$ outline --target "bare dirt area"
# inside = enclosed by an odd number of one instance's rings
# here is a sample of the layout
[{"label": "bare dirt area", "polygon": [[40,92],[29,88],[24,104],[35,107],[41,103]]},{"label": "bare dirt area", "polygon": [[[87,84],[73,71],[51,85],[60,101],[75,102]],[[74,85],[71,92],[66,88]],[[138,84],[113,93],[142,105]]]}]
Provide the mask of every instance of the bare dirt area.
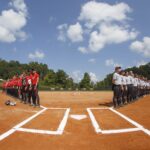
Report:
[{"label": "bare dirt area", "polygon": [[[5,94],[0,93],[0,134],[4,133],[5,132],[20,122],[21,122],[35,113],[40,110],[40,108],[36,108],[34,109],[30,107],[19,102],[20,101],[16,99],[5,95]],[[10,100],[12,100],[11,101],[17,102],[17,105],[15,106],[6,106],[5,103],[5,101]]]},{"label": "bare dirt area", "polygon": [[[11,98],[3,94],[0,94],[0,140],[0,150],[25,150],[29,149],[36,150],[50,150],[74,150],[78,149],[83,150],[135,150],[139,149],[142,150],[150,150],[150,108],[149,110],[150,102],[150,96],[144,97],[135,102],[115,110],[112,107],[112,92],[40,92],[41,105],[45,107],[39,108],[34,108],[27,105],[22,104],[17,100]],[[4,103],[6,99],[10,99],[17,102],[17,106],[13,107],[5,106]],[[4,134],[7,135],[4,138]],[[12,127],[17,126],[14,128]]]}]

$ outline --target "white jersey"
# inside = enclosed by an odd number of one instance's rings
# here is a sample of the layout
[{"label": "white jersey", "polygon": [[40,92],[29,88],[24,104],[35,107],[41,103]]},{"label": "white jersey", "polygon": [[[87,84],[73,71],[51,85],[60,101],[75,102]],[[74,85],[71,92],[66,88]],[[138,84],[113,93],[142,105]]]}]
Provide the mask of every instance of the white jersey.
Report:
[{"label": "white jersey", "polygon": [[122,80],[122,85],[127,85],[127,80],[126,82],[127,78],[126,80],[127,77],[125,76],[121,76]]},{"label": "white jersey", "polygon": [[129,76],[130,80],[130,84],[134,85],[134,78],[131,76]]},{"label": "white jersey", "polygon": [[129,85],[131,84],[130,77],[128,75],[126,78],[126,84]]},{"label": "white jersey", "polygon": [[134,84],[133,84],[136,88],[138,85],[138,78],[134,78]]},{"label": "white jersey", "polygon": [[140,86],[140,79],[138,78],[137,77],[138,81],[137,79],[138,86]]},{"label": "white jersey", "polygon": [[139,79],[139,86],[142,86],[142,81],[143,80]]},{"label": "white jersey", "polygon": [[119,75],[119,74],[115,72],[113,75],[114,84],[117,85],[121,85],[122,83],[121,78],[122,80],[121,75]]}]

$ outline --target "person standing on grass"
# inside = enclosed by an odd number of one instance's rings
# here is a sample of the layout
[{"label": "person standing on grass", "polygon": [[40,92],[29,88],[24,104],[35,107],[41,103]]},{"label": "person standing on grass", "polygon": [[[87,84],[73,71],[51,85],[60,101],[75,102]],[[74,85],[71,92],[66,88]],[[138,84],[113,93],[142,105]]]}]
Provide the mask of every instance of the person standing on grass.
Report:
[{"label": "person standing on grass", "polygon": [[121,67],[117,67],[116,66],[115,71],[113,75],[112,81],[113,85],[113,93],[114,91],[113,101],[114,107],[121,106],[122,105],[121,98],[121,83],[122,85],[121,81],[120,70],[121,72]]},{"label": "person standing on grass", "polygon": [[31,73],[30,76],[31,74],[32,88],[32,95],[33,105],[35,106],[39,106],[40,108],[40,100],[38,92],[38,88],[39,84],[38,86],[39,82],[39,74],[33,69],[31,69]]}]

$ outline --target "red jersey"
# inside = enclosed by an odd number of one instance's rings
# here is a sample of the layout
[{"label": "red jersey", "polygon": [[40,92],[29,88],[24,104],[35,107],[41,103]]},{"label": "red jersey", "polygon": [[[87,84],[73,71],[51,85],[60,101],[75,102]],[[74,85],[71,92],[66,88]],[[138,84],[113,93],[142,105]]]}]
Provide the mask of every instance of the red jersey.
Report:
[{"label": "red jersey", "polygon": [[20,78],[22,77],[18,78],[18,87],[21,87],[22,85],[22,78]]},{"label": "red jersey", "polygon": [[8,87],[13,87],[14,85],[13,80],[10,80],[8,83]]},{"label": "red jersey", "polygon": [[28,85],[32,85],[32,76],[30,75],[31,76],[26,76],[27,84]]},{"label": "red jersey", "polygon": [[27,82],[27,81],[26,77],[23,77],[22,80],[22,86],[24,86],[24,87],[28,85]]},{"label": "red jersey", "polygon": [[18,86],[18,78],[17,78],[13,80],[13,86]]},{"label": "red jersey", "polygon": [[31,74],[32,81],[32,85],[36,85],[38,81],[39,77],[39,74],[37,73],[33,73],[35,74]]}]

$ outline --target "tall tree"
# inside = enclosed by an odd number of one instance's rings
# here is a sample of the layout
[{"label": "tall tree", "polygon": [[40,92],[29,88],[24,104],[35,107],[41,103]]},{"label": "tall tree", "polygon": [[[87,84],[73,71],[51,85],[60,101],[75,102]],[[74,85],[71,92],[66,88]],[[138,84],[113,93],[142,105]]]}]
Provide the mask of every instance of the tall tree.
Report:
[{"label": "tall tree", "polygon": [[66,82],[68,78],[68,75],[66,74],[67,73],[62,70],[58,70],[56,73],[56,84],[58,88],[66,88]]},{"label": "tall tree", "polygon": [[55,87],[56,81],[56,74],[53,70],[49,70],[47,74],[44,78],[44,84],[47,85],[52,88],[53,87]]},{"label": "tall tree", "polygon": [[79,84],[80,84],[80,87],[81,89],[86,88],[84,89],[89,90],[91,87],[91,79],[89,74],[87,73],[85,73],[83,78]]}]

